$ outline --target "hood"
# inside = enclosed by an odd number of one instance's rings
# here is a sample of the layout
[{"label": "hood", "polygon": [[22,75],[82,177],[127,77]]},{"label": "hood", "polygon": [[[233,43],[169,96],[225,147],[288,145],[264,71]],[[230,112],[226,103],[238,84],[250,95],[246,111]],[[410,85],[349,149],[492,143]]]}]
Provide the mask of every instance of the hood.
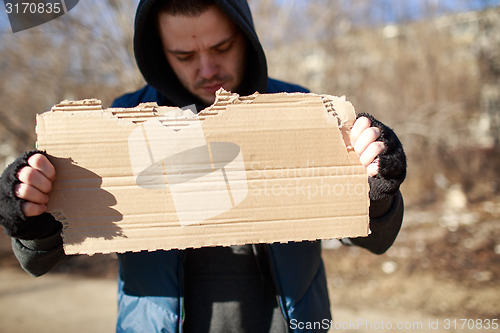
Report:
[{"label": "hood", "polygon": [[[135,21],[134,50],[136,61],[141,72],[147,83],[157,90],[165,99],[165,103],[177,106],[184,106],[192,104],[203,106],[202,102],[183,87],[177,78],[167,61],[163,52],[162,45],[156,26],[156,14],[152,12],[157,2],[163,0],[141,0],[137,9]],[[216,5],[220,7],[244,34],[247,39],[247,64],[242,86],[236,92],[242,95],[250,95],[256,91],[261,92],[266,92],[268,78],[266,58],[261,44],[255,30],[250,10],[246,0],[215,0]]]}]

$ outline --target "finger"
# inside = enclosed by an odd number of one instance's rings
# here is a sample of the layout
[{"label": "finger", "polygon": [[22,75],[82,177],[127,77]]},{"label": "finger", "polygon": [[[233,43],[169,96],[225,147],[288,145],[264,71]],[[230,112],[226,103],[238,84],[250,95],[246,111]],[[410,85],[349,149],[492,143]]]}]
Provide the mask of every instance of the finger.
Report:
[{"label": "finger", "polygon": [[380,142],[372,142],[364,151],[360,156],[360,161],[363,166],[367,167],[375,161],[379,154],[383,152],[385,148],[385,147],[384,143]]},{"label": "finger", "polygon": [[379,171],[379,159],[375,159],[371,164],[366,167],[367,173],[369,176],[373,177],[377,175]]},{"label": "finger", "polygon": [[35,169],[41,172],[48,180],[53,181],[55,178],[55,168],[45,155],[41,154],[33,154],[28,160],[28,164]]},{"label": "finger", "polygon": [[361,156],[368,146],[376,141],[380,136],[380,129],[376,127],[370,127],[366,129],[359,135],[359,136],[357,140],[354,145],[354,149],[359,156]]},{"label": "finger", "polygon": [[28,166],[21,169],[18,173],[18,179],[23,183],[27,185],[32,186],[44,193],[50,193],[52,186],[52,182],[48,179],[38,170]]},{"label": "finger", "polygon": [[18,198],[37,204],[45,204],[49,201],[49,197],[47,194],[43,193],[34,187],[23,183],[21,183],[15,186],[15,194]]},{"label": "finger", "polygon": [[25,202],[21,204],[21,209],[24,215],[27,217],[37,216],[42,214],[43,213],[47,210],[47,206],[43,204],[37,204],[30,202]]},{"label": "finger", "polygon": [[355,122],[352,128],[350,133],[350,137],[352,145],[354,145],[363,131],[371,126],[371,121],[366,117],[359,117]]}]

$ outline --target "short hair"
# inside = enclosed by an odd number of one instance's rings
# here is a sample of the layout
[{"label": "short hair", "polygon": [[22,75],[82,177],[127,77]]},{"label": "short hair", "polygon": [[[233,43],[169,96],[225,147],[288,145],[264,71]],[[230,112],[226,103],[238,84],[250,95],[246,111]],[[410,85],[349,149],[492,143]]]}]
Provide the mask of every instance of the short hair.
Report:
[{"label": "short hair", "polygon": [[165,13],[174,16],[186,16],[195,17],[200,15],[206,11],[210,6],[215,5],[215,0],[168,0],[156,2],[158,5],[156,13]]}]

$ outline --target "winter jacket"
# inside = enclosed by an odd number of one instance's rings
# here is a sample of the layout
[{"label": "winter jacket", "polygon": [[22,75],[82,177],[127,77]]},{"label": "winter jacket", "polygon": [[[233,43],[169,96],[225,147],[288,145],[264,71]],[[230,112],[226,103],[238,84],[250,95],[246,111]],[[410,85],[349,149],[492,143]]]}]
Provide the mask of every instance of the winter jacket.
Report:
[{"label": "winter jacket", "polygon": [[[184,313],[184,251],[180,250],[162,251],[119,254],[118,313],[117,332],[182,332]],[[321,245],[319,241],[265,245],[265,253],[281,310],[290,332],[304,332],[297,323],[325,323],[331,320],[330,307],[325,272],[321,256]],[[133,107],[142,102],[156,101],[159,105],[182,106],[196,104],[199,111],[206,105],[182,87],[165,58],[155,26],[154,12],[157,0],[141,0],[138,6],[135,23],[134,48],[137,63],[147,83],[144,88],[116,99],[112,107]],[[381,155],[380,174],[369,181],[371,188],[376,189],[370,192],[371,203],[370,210],[371,236],[361,239],[350,239],[351,243],[364,247],[375,253],[383,253],[392,245],[400,228],[403,214],[403,200],[398,188],[406,172],[406,161],[399,141],[390,129],[382,124],[376,123],[381,127],[386,149]],[[266,60],[262,47],[255,32],[249,8],[245,0],[215,0],[216,4],[228,15],[245,35],[248,43],[247,52],[247,67],[243,84],[237,92],[246,96],[256,91],[263,93],[288,92],[308,92],[304,88],[268,78]],[[23,268],[35,275],[45,274],[63,255],[61,237],[56,234],[40,239],[13,238],[13,248]],[[29,221],[20,212],[20,200],[14,200],[12,191],[15,181],[12,173],[26,163],[27,155],[11,168],[9,174],[2,176],[0,199],[0,221],[4,226]],[[383,161],[399,163],[399,168],[386,168]],[[52,219],[49,214],[43,214],[40,218],[47,221]]]}]

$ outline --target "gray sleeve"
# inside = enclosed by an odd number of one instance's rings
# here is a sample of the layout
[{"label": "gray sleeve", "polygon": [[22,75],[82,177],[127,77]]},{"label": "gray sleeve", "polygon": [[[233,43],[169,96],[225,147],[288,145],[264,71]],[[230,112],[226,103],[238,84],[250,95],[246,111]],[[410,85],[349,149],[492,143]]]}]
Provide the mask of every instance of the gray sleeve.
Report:
[{"label": "gray sleeve", "polygon": [[62,240],[61,235],[58,233],[46,238],[31,240],[21,240],[16,238],[12,238],[12,247],[16,257],[20,263],[22,268],[31,275],[37,277],[46,273],[59,263],[63,261],[66,257],[63,250]]},{"label": "gray sleeve", "polygon": [[354,245],[355,245],[365,248],[374,253],[379,254],[385,253],[393,244],[398,234],[402,224],[404,208],[403,199],[399,190],[395,196],[391,197],[388,199],[376,201],[371,201],[370,209],[369,213],[370,217],[370,227],[371,233],[368,237],[352,238],[348,241]]}]

